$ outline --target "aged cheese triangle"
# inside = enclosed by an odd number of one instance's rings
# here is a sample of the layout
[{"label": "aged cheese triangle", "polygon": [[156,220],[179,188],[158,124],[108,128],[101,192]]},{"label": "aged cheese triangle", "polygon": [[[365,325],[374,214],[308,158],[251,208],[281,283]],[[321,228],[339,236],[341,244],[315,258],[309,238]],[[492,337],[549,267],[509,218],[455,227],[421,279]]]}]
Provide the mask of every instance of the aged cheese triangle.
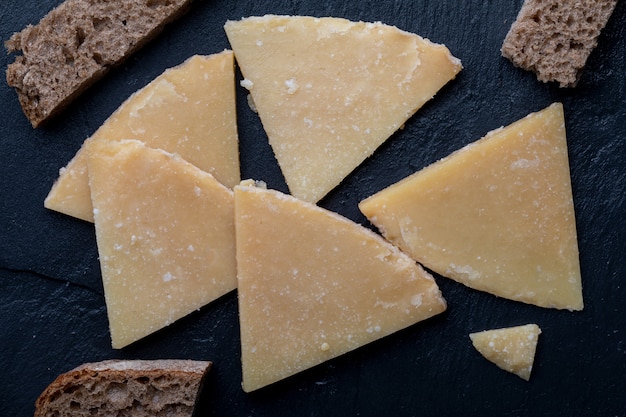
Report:
[{"label": "aged cheese triangle", "polygon": [[113,348],[121,348],[166,326],[236,288],[235,236],[232,191],[221,184],[212,176],[177,156],[145,146],[142,142],[126,140],[120,141],[89,140],[85,145],[94,210],[96,234]]},{"label": "aged cheese triangle", "polygon": [[528,381],[532,370],[539,335],[541,332],[540,328],[535,324],[529,324],[520,326],[490,330],[469,334],[470,338],[473,345],[484,357],[502,369],[515,374],[521,378]]},{"label": "aged cheese triangle", "polygon": [[539,112],[531,114],[507,127],[491,132],[485,137],[361,202],[360,209],[387,238],[431,270],[476,289],[489,292],[498,296],[544,307],[574,310],[581,310],[583,306],[575,220],[562,104],[556,103]]},{"label": "aged cheese triangle", "polygon": [[444,311],[446,304],[433,278],[414,261],[373,232],[338,215],[288,195],[244,182],[235,188],[235,216],[237,247],[238,286],[242,352],[243,387],[246,392],[252,391],[292,375]]},{"label": "aged cheese triangle", "polygon": [[337,18],[316,18],[304,16],[269,16],[226,22],[225,30],[245,79],[242,83],[249,90],[291,194],[306,201],[316,202],[334,188],[443,86],[461,70],[461,64],[445,46],[435,44],[416,35],[379,23],[352,22]]},{"label": "aged cheese triangle", "polygon": [[[212,174],[225,185],[231,187],[239,183],[240,177],[234,83],[234,61],[231,50],[209,56],[193,56],[181,65],[167,70],[145,87],[128,98],[90,138],[100,141],[127,139],[138,139],[153,147],[176,153],[200,168]],[[82,147],[65,168],[61,169],[60,176],[53,186],[44,203],[45,207],[88,221],[93,221],[92,208],[86,163],[86,153]]]}]

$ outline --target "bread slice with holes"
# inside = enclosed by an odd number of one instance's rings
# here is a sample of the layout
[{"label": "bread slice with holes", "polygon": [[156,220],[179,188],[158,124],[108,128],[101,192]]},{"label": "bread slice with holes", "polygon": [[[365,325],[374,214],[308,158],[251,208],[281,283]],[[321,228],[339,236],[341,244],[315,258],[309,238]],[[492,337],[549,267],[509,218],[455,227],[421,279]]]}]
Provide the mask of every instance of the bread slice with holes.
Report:
[{"label": "bread slice with holes", "polygon": [[196,406],[203,381],[211,366],[211,362],[187,360],[110,360],[94,363],[87,363],[57,377],[43,392],[35,403],[36,409],[34,417],[66,417],[87,416],[104,417],[113,416],[154,417],[160,416],[177,417],[191,417]]},{"label": "bread slice with holes", "polygon": [[503,43],[501,50],[503,56],[507,58],[516,66],[535,73],[538,79],[543,82],[558,82],[560,87],[572,87],[576,85],[591,52],[597,45],[598,36],[606,24],[618,0],[584,0],[573,2],[558,0],[525,0],[515,22],[512,25]]},{"label": "bread slice with holes", "polygon": [[187,10],[192,0],[67,0],[50,12],[35,26],[29,25],[20,32],[14,33],[5,45],[9,52],[21,53],[12,64],[8,65],[6,75],[7,83],[16,89],[23,111],[35,128],[58,113],[82,92],[100,78],[112,67],[117,65],[161,31],[165,25],[181,15]]}]

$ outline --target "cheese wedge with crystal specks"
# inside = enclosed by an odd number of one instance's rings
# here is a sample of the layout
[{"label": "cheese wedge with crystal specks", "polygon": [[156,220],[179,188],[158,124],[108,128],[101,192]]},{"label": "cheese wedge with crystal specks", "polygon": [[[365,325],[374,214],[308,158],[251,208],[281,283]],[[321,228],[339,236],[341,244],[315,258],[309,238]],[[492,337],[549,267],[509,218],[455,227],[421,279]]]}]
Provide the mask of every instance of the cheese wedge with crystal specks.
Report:
[{"label": "cheese wedge with crystal specks", "polygon": [[283,379],[444,311],[446,304],[433,278],[413,260],[370,230],[327,210],[289,195],[255,186],[253,182],[245,181],[234,189],[235,199],[239,309],[242,351],[243,387],[247,393]]},{"label": "cheese wedge with crystal specks", "polygon": [[461,63],[447,48],[392,26],[376,23],[353,22],[338,18],[317,18],[305,16],[268,16],[252,17],[225,23],[225,30],[245,79],[241,84],[249,90],[291,194],[306,201],[317,202],[334,188],[461,70]]},{"label": "cheese wedge with crystal specks", "polygon": [[470,334],[469,336],[473,345],[486,359],[495,364],[502,369],[515,374],[527,381],[529,380],[534,362],[538,338],[541,333],[540,328],[535,324],[524,325],[506,328],[489,330]]},{"label": "cheese wedge with crystal specks", "polygon": [[379,228],[383,235],[428,268],[472,288],[488,292],[498,296],[544,307],[574,310],[582,310],[583,303],[574,211],[563,110],[561,103],[556,103],[541,111],[531,114],[507,127],[490,132],[483,138],[361,202],[359,207],[368,219]]},{"label": "cheese wedge with crystal specks", "polygon": [[[179,66],[169,69],[146,86],[127,99],[90,138],[100,141],[131,139],[141,140],[151,147],[178,154],[201,169],[210,173],[221,182],[231,188],[240,182],[239,156],[236,117],[234,75],[234,62],[232,50],[208,56],[193,56]],[[86,151],[82,147],[67,166],[60,171],[60,175],[44,202],[46,208],[61,212],[93,223],[92,206],[88,180]]]},{"label": "cheese wedge with crystal specks", "polygon": [[214,177],[175,155],[147,147],[142,142],[126,140],[119,141],[88,140],[85,145],[94,210],[96,234],[113,348],[122,348],[168,325],[236,288],[235,236],[232,191],[221,184]]}]

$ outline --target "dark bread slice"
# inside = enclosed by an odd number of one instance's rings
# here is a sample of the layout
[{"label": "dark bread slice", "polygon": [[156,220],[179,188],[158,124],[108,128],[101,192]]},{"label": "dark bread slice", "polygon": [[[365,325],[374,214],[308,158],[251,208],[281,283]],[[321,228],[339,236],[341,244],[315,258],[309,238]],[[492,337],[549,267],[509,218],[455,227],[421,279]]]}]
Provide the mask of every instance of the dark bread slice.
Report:
[{"label": "dark bread slice", "polygon": [[211,362],[186,360],[111,360],[95,363],[87,363],[57,377],[43,392],[35,403],[36,409],[34,417],[63,417],[94,416],[98,417],[119,416],[148,417],[166,416],[171,417],[191,417],[193,413],[204,378],[211,366]]},{"label": "dark bread slice", "polygon": [[544,82],[555,81],[562,87],[575,87],[591,52],[597,45],[597,39],[612,13],[618,0],[583,0],[575,1],[549,0],[525,0],[515,22],[512,25],[503,43],[501,50],[503,56],[507,58],[516,66],[534,72],[539,80]]},{"label": "dark bread slice", "polygon": [[67,0],[51,11],[35,26],[30,25],[15,34],[4,44],[9,52],[22,52],[8,68],[6,73],[7,83],[16,89],[22,109],[35,128],[59,112],[88,87],[103,76],[111,67],[118,64],[160,32],[167,23],[171,22],[187,10],[192,0]]}]

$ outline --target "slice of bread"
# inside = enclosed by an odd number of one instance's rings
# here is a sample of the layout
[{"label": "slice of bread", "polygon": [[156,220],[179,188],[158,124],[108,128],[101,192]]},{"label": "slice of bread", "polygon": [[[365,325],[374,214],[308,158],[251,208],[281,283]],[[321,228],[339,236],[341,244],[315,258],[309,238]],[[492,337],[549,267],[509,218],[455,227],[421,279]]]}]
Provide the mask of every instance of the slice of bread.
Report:
[{"label": "slice of bread", "polygon": [[110,360],[96,363],[87,363],[57,377],[43,392],[35,403],[36,410],[33,417],[63,417],[86,416],[104,417],[119,415],[138,417],[166,416],[171,417],[191,417],[193,413],[204,378],[211,366],[211,362],[186,360]]},{"label": "slice of bread", "polygon": [[597,45],[597,39],[612,13],[618,0],[583,0],[572,2],[557,0],[525,0],[515,22],[512,25],[504,41],[501,49],[502,55],[510,60],[516,66],[534,72],[539,80],[544,82],[557,81],[561,87],[575,87],[591,52]]},{"label": "slice of bread", "polygon": [[35,26],[29,25],[20,32],[14,33],[5,44],[8,51],[21,53],[12,64],[8,65],[6,76],[8,84],[16,89],[22,109],[34,128],[59,112],[88,87],[103,76],[111,67],[118,64],[160,32],[164,26],[185,12],[192,0],[67,0],[50,12]]}]

